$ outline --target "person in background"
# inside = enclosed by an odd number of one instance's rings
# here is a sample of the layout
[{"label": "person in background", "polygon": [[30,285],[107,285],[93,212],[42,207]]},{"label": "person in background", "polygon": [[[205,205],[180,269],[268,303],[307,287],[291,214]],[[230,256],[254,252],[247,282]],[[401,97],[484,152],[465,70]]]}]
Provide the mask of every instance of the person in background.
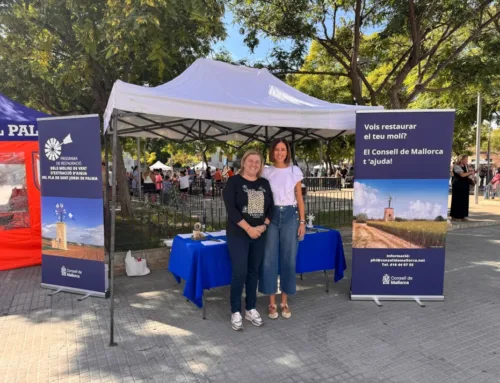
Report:
[{"label": "person in background", "polygon": [[340,168],[336,168],[335,175],[336,180],[336,184],[340,192],[341,189],[342,191],[342,176]]},{"label": "person in background", "polygon": [[[109,192],[110,189],[108,183],[107,184],[106,171],[106,166],[105,162],[102,162],[101,165],[102,186],[103,197],[105,200],[105,201],[109,200],[110,193]],[[109,182],[111,182],[111,178],[110,177]]]},{"label": "person in background", "polygon": [[140,171],[138,170],[138,166],[134,166],[133,172],[132,175],[133,178],[132,183],[132,187],[137,196],[139,192],[139,188],[141,187],[141,180]]},{"label": "person in background", "polygon": [[243,156],[241,161],[242,167],[237,175],[229,179],[223,193],[223,198],[228,216],[227,226],[227,241],[232,267],[232,275],[230,291],[231,313],[231,324],[233,329],[237,331],[243,330],[243,319],[241,313],[241,301],[243,289],[245,286],[246,303],[245,319],[249,321],[256,326],[260,326],[264,323],[256,308],[258,276],[266,243],[266,230],[271,220],[271,215],[273,211],[273,194],[269,182],[261,176],[264,165],[263,157],[257,150],[248,150]]},{"label": "person in background", "polygon": [[164,192],[168,192],[172,187],[172,183],[169,175],[166,175],[163,182],[163,190]]},{"label": "person in background", "polygon": [[214,190],[216,195],[219,196],[220,192],[222,188],[222,174],[219,168],[216,168],[215,171],[214,175],[215,185]]},{"label": "person in background", "polygon": [[487,170],[486,166],[481,166],[479,170],[479,173],[480,183],[479,187],[482,188],[485,186],[485,178],[487,174]]},{"label": "person in background", "polygon": [[210,166],[208,166],[205,172],[205,179],[206,189],[210,191],[212,188],[212,177],[211,170]]},{"label": "person in background", "polygon": [[491,198],[494,199],[496,195],[497,196],[500,196],[500,167],[498,168],[497,169],[496,174],[491,180],[488,185],[491,186]]},{"label": "person in background", "polygon": [[348,171],[347,167],[345,164],[341,170],[341,180],[342,188],[345,188],[346,178]]},{"label": "person in background", "polygon": [[305,212],[302,194],[302,183],[303,175],[300,168],[291,164],[291,151],[288,142],[283,139],[274,139],[270,147],[269,156],[273,166],[264,169],[264,178],[268,179],[272,189],[274,204],[271,222],[268,229],[264,257],[261,269],[259,283],[259,290],[262,294],[271,295],[268,310],[268,316],[272,319],[277,319],[279,315],[276,303],[278,268],[280,276],[281,302],[280,307],[282,318],[290,318],[291,314],[288,304],[288,296],[296,293],[296,259],[299,240],[303,239],[305,232]]},{"label": "person in background", "polygon": [[187,200],[188,198],[189,184],[189,175],[186,174],[187,172],[183,170],[180,174],[179,182],[179,186],[181,194],[183,200]]},{"label": "person in background", "polygon": [[471,181],[470,177],[475,175],[476,173],[473,169],[469,171],[468,164],[468,155],[460,155],[457,160],[453,168],[454,178],[452,185],[452,198],[450,214],[452,220],[457,221],[466,221],[469,213],[469,193]]},{"label": "person in background", "polygon": [[160,169],[157,169],[155,172],[155,184],[156,194],[160,195],[162,191],[163,181],[163,177]]},{"label": "person in background", "polygon": [[144,188],[145,200],[149,200],[151,203],[155,203],[156,201],[155,178],[155,175],[151,172],[149,168],[146,168],[146,169],[143,174],[144,184]]}]

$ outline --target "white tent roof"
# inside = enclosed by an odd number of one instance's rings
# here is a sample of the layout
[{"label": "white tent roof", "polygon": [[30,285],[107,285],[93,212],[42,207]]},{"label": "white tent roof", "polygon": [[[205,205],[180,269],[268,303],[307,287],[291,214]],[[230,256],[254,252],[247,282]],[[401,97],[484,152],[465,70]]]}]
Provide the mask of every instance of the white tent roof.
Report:
[{"label": "white tent roof", "polygon": [[157,161],[157,162],[149,167],[151,171],[152,170],[155,169],[168,170],[172,170],[172,167],[168,166],[164,164],[160,161]]},{"label": "white tent roof", "polygon": [[[201,161],[195,166],[193,167],[197,170],[205,170],[207,167],[207,164],[206,166],[205,162]],[[212,171],[213,170],[218,166],[216,164],[210,163],[208,165],[209,167],[210,165]]]},{"label": "white tent roof", "polygon": [[104,116],[104,125],[107,132],[113,113],[117,116],[118,135],[125,136],[163,138],[179,141],[189,141],[202,139],[248,141],[255,139],[266,141],[276,137],[288,138],[295,134],[297,139],[305,137],[312,138],[324,138],[333,137],[345,131],[355,131],[355,111],[374,107],[334,104],[320,100],[302,93],[273,76],[267,69],[257,69],[237,66],[208,59],[198,59],[178,77],[169,82],[157,87],[146,87],[115,81]]}]

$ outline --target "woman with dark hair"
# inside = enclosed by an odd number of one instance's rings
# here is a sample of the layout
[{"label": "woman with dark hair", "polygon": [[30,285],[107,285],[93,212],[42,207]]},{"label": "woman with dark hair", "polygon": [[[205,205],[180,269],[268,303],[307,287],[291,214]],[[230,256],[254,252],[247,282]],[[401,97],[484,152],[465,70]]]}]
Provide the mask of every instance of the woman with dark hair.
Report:
[{"label": "woman with dark hair", "polygon": [[223,191],[223,197],[228,215],[227,230],[227,241],[232,267],[232,277],[230,291],[231,313],[231,324],[233,329],[237,331],[243,330],[241,310],[241,302],[243,287],[245,287],[246,301],[245,319],[257,327],[263,324],[262,319],[256,308],[258,277],[264,251],[267,226],[270,222],[273,204],[273,195],[268,181],[261,177],[264,165],[263,157],[257,150],[248,150],[242,157],[242,167],[238,175],[231,177]]},{"label": "woman with dark hair", "polygon": [[267,315],[272,319],[277,319],[279,315],[276,300],[278,268],[280,270],[280,281],[281,299],[280,310],[283,318],[290,318],[291,314],[288,304],[288,295],[296,294],[296,259],[298,247],[298,241],[302,239],[305,233],[305,219],[304,204],[302,194],[302,183],[303,175],[300,168],[291,164],[291,151],[288,142],[282,139],[275,139],[271,145],[269,156],[273,166],[264,169],[264,177],[268,179],[273,193],[274,206],[271,221],[267,233],[265,252],[260,274],[259,291],[264,294],[270,295],[270,302]]},{"label": "woman with dark hair", "polygon": [[460,155],[457,160],[453,168],[452,198],[450,214],[452,220],[457,221],[465,221],[469,213],[469,192],[471,183],[473,183],[472,177],[476,174],[476,171],[468,169],[468,155]]}]

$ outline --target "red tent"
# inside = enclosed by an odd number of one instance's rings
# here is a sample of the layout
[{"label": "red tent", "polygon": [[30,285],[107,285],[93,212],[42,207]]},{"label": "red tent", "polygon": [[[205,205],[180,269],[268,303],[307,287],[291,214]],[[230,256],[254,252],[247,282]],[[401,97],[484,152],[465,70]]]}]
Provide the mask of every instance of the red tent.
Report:
[{"label": "red tent", "polygon": [[42,264],[41,262],[40,192],[38,145],[38,135],[36,118],[46,116],[45,114],[31,109],[15,102],[0,94],[0,270],[5,270]]}]

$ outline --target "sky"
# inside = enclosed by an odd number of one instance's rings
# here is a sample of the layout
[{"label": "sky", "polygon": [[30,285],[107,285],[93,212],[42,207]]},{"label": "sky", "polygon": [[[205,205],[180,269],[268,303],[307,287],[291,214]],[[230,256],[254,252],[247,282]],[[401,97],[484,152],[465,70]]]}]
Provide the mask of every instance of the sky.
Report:
[{"label": "sky", "polygon": [[[259,35],[260,44],[255,50],[254,54],[252,54],[244,42],[244,36],[239,33],[241,26],[238,24],[234,24],[233,19],[233,15],[230,10],[226,9],[224,18],[224,22],[228,36],[225,41],[220,42],[214,45],[214,52],[218,51],[223,48],[230,52],[234,60],[247,59],[252,62],[265,60],[267,56],[271,53],[274,44],[271,40]],[[287,46],[287,44],[282,44],[282,46]]]},{"label": "sky", "polygon": [[449,182],[449,179],[437,180],[415,180],[417,179],[407,180],[392,179],[390,180],[363,180],[354,183],[354,215],[361,213],[366,213],[369,218],[382,219],[384,212],[384,208],[388,207],[388,200],[390,195],[393,199],[390,206],[394,208],[394,216],[409,219],[434,219],[440,215],[447,218],[447,213]]},{"label": "sky", "polygon": [[[234,23],[232,12],[226,7],[224,18],[224,22],[228,36],[225,41],[219,42],[213,46],[215,52],[219,51],[222,48],[230,52],[234,60],[247,59],[252,63],[258,61],[265,61],[275,45],[271,40],[261,35],[259,37],[260,42],[254,53],[252,54],[244,42],[244,35],[240,34],[241,25]],[[363,33],[370,34],[379,29],[369,27],[367,28],[363,28]],[[280,46],[284,48],[291,47],[291,41],[285,41],[280,43]],[[342,17],[347,17],[343,12],[337,12],[337,20]],[[330,34],[331,30],[328,31]]]},{"label": "sky", "polygon": [[[56,204],[62,203],[66,211],[67,237],[68,241],[87,244],[103,246],[104,242],[103,211],[101,199],[87,199],[56,197],[42,197],[42,237],[55,238],[56,226],[58,219],[55,213]],[[68,218],[69,212],[74,216],[74,220]]]}]

